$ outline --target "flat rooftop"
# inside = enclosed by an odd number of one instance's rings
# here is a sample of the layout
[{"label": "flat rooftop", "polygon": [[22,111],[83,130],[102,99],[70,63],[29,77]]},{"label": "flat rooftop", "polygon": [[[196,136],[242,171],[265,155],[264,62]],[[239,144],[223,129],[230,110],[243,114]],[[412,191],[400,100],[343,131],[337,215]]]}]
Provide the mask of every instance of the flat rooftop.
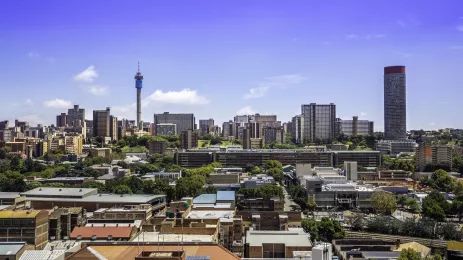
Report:
[{"label": "flat rooftop", "polygon": [[62,196],[69,197],[82,197],[93,193],[97,194],[97,189],[91,188],[65,188],[43,187],[39,187],[22,193],[21,194],[21,195],[25,195],[27,197],[31,196],[38,197],[42,196],[45,197],[52,197],[50,196],[58,197]]},{"label": "flat rooftop", "polygon": [[214,242],[214,236],[212,235],[207,235],[177,234],[162,234],[158,232],[141,232],[136,238],[131,241],[136,242],[172,242],[181,243],[182,241],[182,236],[183,238],[183,242]]},{"label": "flat rooftop", "polygon": [[246,237],[246,242],[251,246],[260,246],[263,244],[285,244],[288,248],[288,246],[297,247],[311,247],[310,235],[304,232],[302,228],[289,228],[288,231],[256,231],[251,229],[247,232]]},{"label": "flat rooftop", "polygon": [[148,203],[158,198],[165,197],[167,195],[156,195],[134,194],[124,194],[123,196],[116,194],[96,194],[92,195],[82,198],[60,198],[32,197],[28,197],[27,200],[32,201],[57,201],[64,202],[68,201],[71,202],[84,202],[105,203],[122,203],[129,204],[133,203],[136,204],[141,204]]},{"label": "flat rooftop", "polygon": [[25,242],[0,242],[0,256],[5,256],[14,255],[18,253],[26,244]]},{"label": "flat rooftop", "polygon": [[13,199],[21,196],[22,195],[18,192],[0,192],[0,199]]},{"label": "flat rooftop", "polygon": [[233,219],[234,213],[234,211],[223,211],[225,210],[214,211],[206,210],[208,211],[194,210],[188,214],[187,218],[196,219],[220,219],[222,218]]}]

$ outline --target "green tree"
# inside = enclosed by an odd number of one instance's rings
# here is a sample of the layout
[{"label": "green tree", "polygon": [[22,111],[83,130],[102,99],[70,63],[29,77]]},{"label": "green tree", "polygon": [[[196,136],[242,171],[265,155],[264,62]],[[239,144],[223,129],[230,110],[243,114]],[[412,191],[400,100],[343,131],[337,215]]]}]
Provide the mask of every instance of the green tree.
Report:
[{"label": "green tree", "polygon": [[413,198],[407,198],[405,201],[404,205],[407,206],[408,209],[414,213],[419,213],[420,209],[420,206],[417,200]]},{"label": "green tree", "polygon": [[266,169],[277,168],[281,168],[283,167],[282,163],[276,160],[269,160],[265,163],[265,167]]},{"label": "green tree", "polygon": [[312,242],[317,241],[331,242],[334,239],[340,239],[345,237],[345,232],[338,221],[328,218],[322,218],[320,222],[318,222],[311,218],[306,218],[308,219],[303,219],[301,224],[304,231],[310,234],[310,238]]},{"label": "green tree", "polygon": [[383,191],[377,191],[379,192],[374,192],[374,193],[371,199],[372,200],[372,204],[375,209],[378,213],[389,215],[390,215],[395,211],[397,207],[397,203],[395,195],[391,193]]},{"label": "green tree", "polygon": [[433,190],[427,197],[423,199],[422,206],[422,213],[425,217],[438,221],[443,221],[445,220],[446,212],[450,207],[448,203],[445,199],[443,195],[437,191]]},{"label": "green tree", "polygon": [[30,190],[40,187],[44,186],[39,182],[33,181],[32,182],[28,182],[26,185],[26,189],[27,191]]},{"label": "green tree", "polygon": [[284,178],[284,174],[282,169],[280,168],[270,168],[267,172],[268,174],[274,178],[275,182],[279,182],[280,183],[282,182]]},{"label": "green tree", "polygon": [[446,192],[452,192],[455,186],[454,181],[452,178],[446,171],[442,170],[438,170],[433,173],[431,177],[433,185],[433,188]]},{"label": "green tree", "polygon": [[216,194],[217,192],[217,190],[214,186],[210,185],[206,186],[208,187],[203,188],[202,193],[205,194]]},{"label": "green tree", "polygon": [[398,259],[396,260],[422,260],[420,254],[412,249],[411,248],[409,249],[404,249],[402,250],[400,255]]},{"label": "green tree", "polygon": [[26,190],[26,184],[24,180],[24,175],[20,174],[19,172],[13,171],[8,171],[5,173],[0,175],[0,191],[5,192],[22,192]]},{"label": "green tree", "polygon": [[120,185],[119,185],[115,187],[114,186],[113,192],[116,194],[132,194],[132,190],[126,185],[122,184]]},{"label": "green tree", "polygon": [[202,188],[206,183],[206,181],[205,176],[199,175],[192,175],[182,178],[180,178],[176,183],[176,194],[178,199],[180,199],[184,197],[195,197],[201,194],[202,190]]},{"label": "green tree", "polygon": [[133,193],[142,193],[143,189],[143,181],[139,178],[137,176],[133,176],[133,175],[129,177],[124,179],[125,186],[126,185],[127,185]]},{"label": "green tree", "polygon": [[11,160],[10,163],[10,169],[13,171],[17,171],[21,170],[22,162],[22,161],[19,155],[14,155]]}]

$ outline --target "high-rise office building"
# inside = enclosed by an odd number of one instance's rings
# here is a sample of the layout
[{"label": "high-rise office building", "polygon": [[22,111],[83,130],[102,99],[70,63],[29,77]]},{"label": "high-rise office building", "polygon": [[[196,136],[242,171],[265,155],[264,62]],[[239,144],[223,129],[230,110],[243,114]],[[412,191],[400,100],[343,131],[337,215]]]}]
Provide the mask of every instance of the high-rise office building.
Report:
[{"label": "high-rise office building", "polygon": [[162,114],[154,114],[154,124],[176,124],[176,129],[177,133],[182,133],[182,132],[195,129],[195,118],[193,114],[170,114],[169,112],[165,112]]},{"label": "high-rise office building", "polygon": [[85,121],[85,109],[81,108],[79,108],[79,105],[74,105],[73,108],[69,109],[68,110],[67,121],[69,125],[74,126],[78,126],[76,125],[79,121],[82,126]]},{"label": "high-rise office building", "polygon": [[251,149],[251,130],[248,128],[243,128],[242,130],[242,134],[243,138],[242,139],[242,143],[243,149]]},{"label": "high-rise office building", "polygon": [[234,137],[236,131],[233,129],[236,129],[235,124],[231,119],[230,121],[226,122],[225,121],[222,125],[222,133],[224,137],[228,137],[230,136]]},{"label": "high-rise office building", "polygon": [[118,140],[118,121],[117,117],[111,115],[110,118],[110,134],[111,140],[116,141]]},{"label": "high-rise office building", "polygon": [[352,181],[357,181],[358,177],[357,171],[358,169],[357,162],[355,161],[344,161],[344,168],[346,175],[347,180]]},{"label": "high-rise office building", "polygon": [[301,140],[308,139],[312,140],[319,139],[334,139],[336,130],[336,126],[335,122],[336,118],[336,107],[333,103],[325,105],[321,105],[313,103],[301,106],[301,116],[302,136]]},{"label": "high-rise office building", "polygon": [[200,133],[202,136],[208,134],[210,134],[209,133],[211,129],[214,125],[214,119],[210,118],[210,119],[199,120],[199,127]]},{"label": "high-rise office building", "polygon": [[390,66],[384,68],[384,120],[385,140],[400,140],[407,139],[406,124],[406,81],[405,66]]},{"label": "high-rise office building", "polygon": [[143,75],[140,72],[139,63],[138,65],[138,71],[134,77],[136,81],[135,87],[137,91],[137,111],[136,118],[137,116],[136,126],[141,130],[143,127],[141,123],[141,92],[143,79]]},{"label": "high-rise office building", "polygon": [[66,126],[68,121],[67,122],[67,117],[66,113],[62,113],[56,117],[56,126],[59,127],[64,127]]},{"label": "high-rise office building", "polygon": [[292,141],[297,144],[302,143],[301,120],[301,116],[299,115],[297,115],[292,118],[292,122],[291,133]]},{"label": "high-rise office building", "polygon": [[94,110],[93,113],[93,136],[96,137],[110,137],[110,108],[108,107],[107,106],[106,110]]}]

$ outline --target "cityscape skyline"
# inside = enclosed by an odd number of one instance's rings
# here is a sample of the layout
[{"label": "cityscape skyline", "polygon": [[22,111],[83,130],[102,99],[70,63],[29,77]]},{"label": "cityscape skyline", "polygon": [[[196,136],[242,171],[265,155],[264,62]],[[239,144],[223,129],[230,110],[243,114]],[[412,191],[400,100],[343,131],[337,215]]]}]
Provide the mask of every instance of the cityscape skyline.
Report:
[{"label": "cityscape skyline", "polygon": [[[8,97],[7,104],[0,112],[1,120],[25,120],[34,123],[54,124],[57,115],[78,104],[87,110],[86,118],[91,120],[92,110],[102,110],[109,106],[115,117],[135,120],[136,110],[133,91],[133,77],[138,60],[143,65],[143,74],[149,76],[145,81],[142,97],[142,121],[152,122],[153,115],[165,112],[178,113],[193,113],[197,119],[215,118],[217,126],[239,114],[276,114],[282,122],[290,121],[292,117],[300,113],[300,104],[336,104],[337,117],[348,120],[354,116],[375,122],[375,130],[383,131],[383,67],[401,65],[407,66],[407,129],[463,128],[457,117],[447,111],[458,110],[459,84],[463,79],[459,73],[463,52],[461,47],[463,18],[458,9],[458,1],[450,1],[444,6],[434,6],[431,2],[413,1],[405,3],[396,0],[386,4],[351,5],[339,1],[330,19],[319,14],[331,7],[327,4],[313,4],[295,1],[291,6],[275,3],[238,5],[229,3],[221,5],[205,1],[195,5],[197,13],[188,15],[189,4],[182,5],[174,16],[185,17],[174,22],[166,14],[177,8],[168,4],[143,2],[144,10],[134,10],[124,5],[111,7],[112,15],[122,17],[120,22],[110,25],[105,22],[105,15],[98,16],[105,6],[100,3],[92,4],[92,12],[85,9],[90,2],[83,1],[82,5],[64,7],[58,1],[40,5],[33,3],[23,11],[28,19],[20,19],[7,10],[0,19],[0,45],[5,69],[0,71],[2,92]],[[6,3],[4,10],[18,9],[18,3]],[[80,16],[87,18],[87,22],[81,23]],[[53,46],[48,45],[51,36],[54,40]],[[395,13],[385,12],[393,8]]]}]

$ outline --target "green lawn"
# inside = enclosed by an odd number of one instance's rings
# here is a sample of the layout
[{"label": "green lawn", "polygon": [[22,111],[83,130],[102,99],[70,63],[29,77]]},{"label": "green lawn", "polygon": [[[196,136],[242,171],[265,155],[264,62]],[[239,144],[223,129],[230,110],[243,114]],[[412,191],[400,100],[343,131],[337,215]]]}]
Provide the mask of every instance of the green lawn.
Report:
[{"label": "green lawn", "polygon": [[148,149],[147,148],[143,146],[139,146],[133,147],[126,146],[121,149],[123,153],[132,152],[139,153],[144,152],[148,152]]}]

